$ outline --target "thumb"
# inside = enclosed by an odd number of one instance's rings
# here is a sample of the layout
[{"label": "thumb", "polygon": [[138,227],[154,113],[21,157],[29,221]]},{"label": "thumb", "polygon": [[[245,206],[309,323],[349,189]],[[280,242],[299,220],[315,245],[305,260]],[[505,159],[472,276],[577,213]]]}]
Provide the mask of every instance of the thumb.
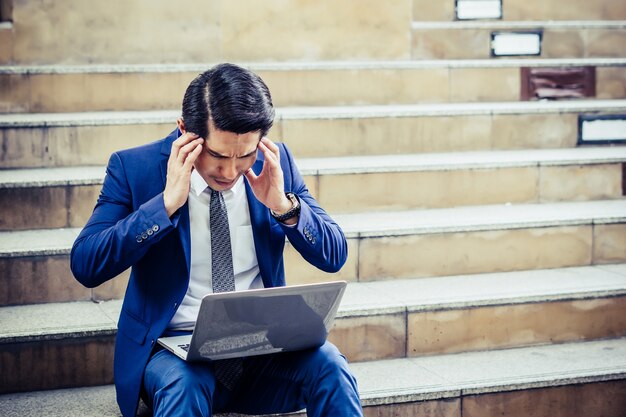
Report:
[{"label": "thumb", "polygon": [[258,177],[250,167],[244,174],[251,184],[252,183],[256,181]]}]

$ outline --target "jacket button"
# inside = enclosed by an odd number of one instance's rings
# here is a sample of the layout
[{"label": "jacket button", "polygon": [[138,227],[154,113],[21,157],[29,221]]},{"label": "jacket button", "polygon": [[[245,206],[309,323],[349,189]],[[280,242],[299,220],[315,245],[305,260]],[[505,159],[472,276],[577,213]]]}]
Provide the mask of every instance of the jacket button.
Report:
[{"label": "jacket button", "polygon": [[141,243],[143,240],[141,236],[139,235],[136,236],[136,241],[137,243]]},{"label": "jacket button", "polygon": [[152,230],[155,232],[158,232],[159,228],[159,226],[155,224],[155,225],[152,226]]},{"label": "jacket button", "polygon": [[152,229],[147,229],[146,231],[147,235],[151,236],[154,233]]},{"label": "jacket button", "polygon": [[145,232],[141,234],[141,238],[144,240],[148,238],[148,236]]}]

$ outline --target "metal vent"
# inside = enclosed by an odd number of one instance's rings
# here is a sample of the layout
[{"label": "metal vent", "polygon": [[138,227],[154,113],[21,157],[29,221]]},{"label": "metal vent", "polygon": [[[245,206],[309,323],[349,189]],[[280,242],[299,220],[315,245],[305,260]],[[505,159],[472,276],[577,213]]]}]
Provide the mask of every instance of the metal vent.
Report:
[{"label": "metal vent", "polygon": [[588,66],[586,67],[550,68],[529,68],[525,67],[521,69],[521,100],[547,99],[580,98],[596,97],[596,74],[595,67]]},{"label": "metal vent", "polygon": [[0,0],[0,22],[11,22],[12,18],[13,0]]}]

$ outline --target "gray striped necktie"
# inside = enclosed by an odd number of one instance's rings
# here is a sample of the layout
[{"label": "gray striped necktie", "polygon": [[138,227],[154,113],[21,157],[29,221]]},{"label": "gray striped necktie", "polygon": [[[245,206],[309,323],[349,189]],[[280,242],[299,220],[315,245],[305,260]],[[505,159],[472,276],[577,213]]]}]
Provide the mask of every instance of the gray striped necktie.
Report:
[{"label": "gray striped necktie", "polygon": [[[211,245],[212,267],[212,287],[214,293],[235,291],[235,285],[230,235],[229,226],[226,207],[222,193],[217,191],[212,190],[210,202],[210,225]],[[243,368],[242,358],[240,358],[217,361],[214,363],[214,367],[216,379],[229,389],[233,390],[236,386],[242,374]]]}]

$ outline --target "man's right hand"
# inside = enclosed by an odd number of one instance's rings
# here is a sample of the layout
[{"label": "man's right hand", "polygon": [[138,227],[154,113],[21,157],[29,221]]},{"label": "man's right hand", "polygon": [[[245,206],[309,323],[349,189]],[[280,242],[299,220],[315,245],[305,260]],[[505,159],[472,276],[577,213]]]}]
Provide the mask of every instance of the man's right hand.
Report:
[{"label": "man's right hand", "polygon": [[190,187],[190,177],[195,161],[202,151],[202,144],[204,140],[194,133],[187,132],[174,141],[171,148],[171,153],[168,160],[166,185],[163,194],[164,203],[168,217],[185,204],[188,198]]}]

